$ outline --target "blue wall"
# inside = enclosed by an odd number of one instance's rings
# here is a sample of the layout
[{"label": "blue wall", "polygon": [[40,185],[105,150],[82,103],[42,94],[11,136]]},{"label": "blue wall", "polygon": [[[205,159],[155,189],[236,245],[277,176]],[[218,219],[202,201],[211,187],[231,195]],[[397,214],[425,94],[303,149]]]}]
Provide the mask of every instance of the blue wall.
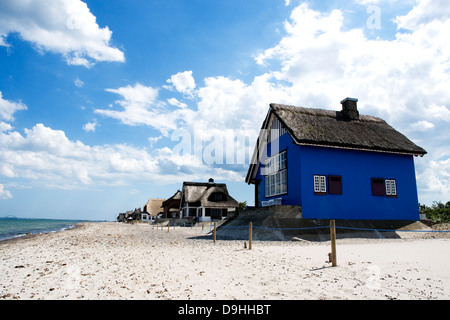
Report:
[{"label": "blue wall", "polygon": [[[340,219],[419,220],[418,200],[413,156],[339,149],[301,146],[301,174],[303,178],[301,182],[302,194],[303,218]],[[313,174],[334,175],[342,176],[343,195],[313,195]],[[372,196],[371,178],[395,179],[397,187],[397,197]]]},{"label": "blue wall", "polygon": [[[261,201],[276,198],[283,198],[283,204],[290,205],[302,205],[303,218],[320,219],[352,219],[397,220],[419,220],[418,200],[413,156],[332,148],[327,148],[308,146],[296,146],[288,133],[279,138],[279,151],[287,150],[288,186],[288,194],[265,198],[264,178],[258,171],[257,179],[261,179],[260,186]],[[337,175],[342,176],[343,195],[314,195],[313,188],[313,174],[326,175]],[[373,196],[371,186],[371,178],[396,179],[397,197]],[[272,155],[269,149],[268,156]]]}]

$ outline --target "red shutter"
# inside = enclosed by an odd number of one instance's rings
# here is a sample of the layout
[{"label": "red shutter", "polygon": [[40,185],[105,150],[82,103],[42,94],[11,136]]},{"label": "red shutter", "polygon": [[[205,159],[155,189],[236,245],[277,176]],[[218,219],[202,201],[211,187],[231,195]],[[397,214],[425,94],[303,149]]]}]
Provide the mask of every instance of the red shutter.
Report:
[{"label": "red shutter", "polygon": [[386,195],[385,186],[385,180],[381,178],[373,178],[371,179],[372,187],[372,195],[375,196],[384,196]]}]

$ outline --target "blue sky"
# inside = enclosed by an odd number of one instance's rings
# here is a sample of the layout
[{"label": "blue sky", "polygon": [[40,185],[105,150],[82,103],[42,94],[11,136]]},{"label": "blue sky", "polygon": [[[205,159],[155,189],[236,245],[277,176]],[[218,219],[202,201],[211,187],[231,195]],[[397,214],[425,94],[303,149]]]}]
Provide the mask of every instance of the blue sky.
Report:
[{"label": "blue sky", "polygon": [[[21,217],[33,217],[113,220],[121,212],[143,206],[148,198],[168,198],[181,187],[183,181],[206,181],[210,178],[227,183],[232,196],[253,205],[253,188],[245,184],[244,179],[255,140],[270,103],[275,102],[310,107],[338,110],[342,99],[348,96],[359,98],[359,112],[381,117],[429,152],[425,157],[415,159],[420,202],[450,201],[450,152],[448,147],[450,114],[450,46],[447,40],[450,29],[450,10],[443,0],[390,0],[318,1],[258,0],[238,1],[230,0],[112,1],[106,6],[100,1],[60,0],[1,0],[0,6],[0,216],[12,214]],[[233,160],[222,163],[211,150],[211,142],[233,139],[223,152]],[[178,152],[182,137],[197,141],[182,153]],[[237,150],[245,150],[244,161],[237,154]]]}]

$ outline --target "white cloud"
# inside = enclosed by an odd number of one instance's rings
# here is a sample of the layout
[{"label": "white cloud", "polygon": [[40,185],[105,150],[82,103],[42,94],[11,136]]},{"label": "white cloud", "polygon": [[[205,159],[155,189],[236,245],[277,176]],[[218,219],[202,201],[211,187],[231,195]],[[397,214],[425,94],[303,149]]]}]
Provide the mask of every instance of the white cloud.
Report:
[{"label": "white cloud", "polygon": [[424,132],[429,130],[435,127],[436,126],[432,123],[427,121],[422,120],[424,121],[418,121],[411,124],[408,128],[409,131]]},{"label": "white cloud", "polygon": [[411,30],[416,30],[419,28],[436,20],[442,22],[448,19],[450,15],[450,8],[447,0],[420,0],[414,8],[404,16],[397,17],[395,21],[398,25],[399,30],[401,28]]},{"label": "white cloud", "polygon": [[12,130],[12,126],[9,124],[4,122],[0,122],[0,132],[2,132]]},{"label": "white cloud", "polygon": [[289,21],[285,22],[285,35],[278,44],[257,56],[256,63],[269,66],[272,60],[281,63],[281,69],[273,72],[276,78],[289,84],[285,88],[290,94],[292,104],[306,105],[331,108],[340,108],[338,101],[347,96],[354,96],[360,99],[359,106],[363,112],[380,116],[393,123],[405,121],[412,122],[424,120],[429,121],[433,113],[423,112],[424,109],[436,109],[437,105],[445,112],[450,104],[450,93],[447,89],[450,85],[450,46],[445,36],[450,32],[450,20],[434,21],[422,26],[414,32],[397,34],[395,39],[391,41],[379,39],[370,41],[364,34],[364,23],[361,29],[344,28],[344,13],[338,10],[325,13],[310,9],[305,3],[293,10]]},{"label": "white cloud", "polygon": [[124,99],[124,101],[118,101],[115,103],[124,104],[135,104],[150,105],[154,104],[158,95],[158,90],[151,87],[147,87],[139,83],[136,83],[135,86],[128,85],[128,86],[117,89],[107,89],[106,91],[114,93],[121,95]]},{"label": "white cloud", "polygon": [[96,109],[95,113],[120,120],[124,124],[133,126],[142,125],[152,127],[158,130],[166,137],[170,130],[174,130],[178,127],[177,122],[189,118],[190,110],[184,109],[170,110],[165,107],[165,103],[158,100],[158,89],[151,88],[138,83],[133,86],[130,85],[116,89],[107,89],[107,91],[121,95],[122,99],[115,102],[123,108],[122,110],[100,109]]},{"label": "white cloud", "polygon": [[432,103],[426,108],[425,113],[426,117],[432,119],[445,121],[449,122],[450,120],[450,112],[449,108],[443,105],[438,105],[434,103]]},{"label": "white cloud", "polygon": [[167,100],[168,103],[174,106],[184,109],[184,108],[188,108],[188,105],[182,102],[181,102],[175,98],[171,98]]},{"label": "white cloud", "polygon": [[429,202],[434,201],[441,201],[445,202],[449,201],[450,187],[450,159],[448,158],[443,160],[434,160],[428,161],[423,171],[419,172],[418,175],[417,180],[420,181],[420,192],[423,192]]},{"label": "white cloud", "polygon": [[11,192],[5,189],[3,184],[0,184],[0,199],[8,199],[12,198],[12,196]]},{"label": "white cloud", "polygon": [[161,135],[157,137],[149,137],[148,140],[150,147],[153,147],[154,144],[158,142],[162,137],[163,139],[163,136]]},{"label": "white cloud", "polygon": [[[234,174],[224,170],[217,170],[205,166],[194,156],[180,156],[175,154],[168,148],[157,149],[151,152],[144,148],[138,148],[126,145],[98,145],[90,146],[78,141],[70,141],[63,131],[50,128],[42,124],[36,124],[33,128],[24,130],[24,136],[16,131],[0,132],[0,177],[13,178],[17,181],[23,181],[23,185],[68,189],[81,188],[93,188],[104,185],[127,185],[140,181],[164,183],[174,183],[183,180],[206,179],[212,176],[222,179]],[[6,197],[9,193],[5,190],[2,194]]]},{"label": "white cloud", "polygon": [[109,61],[117,61],[121,62],[125,60],[123,52],[116,48],[111,46],[110,42],[112,33],[108,27],[100,28],[96,21],[96,17],[92,14],[86,4],[79,0],[5,0],[0,2],[0,45],[9,45],[6,40],[8,35],[12,33],[18,33],[23,40],[33,43],[39,51],[44,52],[49,51],[63,55],[68,64],[90,67],[96,62]]},{"label": "white cloud", "polygon": [[187,95],[192,95],[196,85],[195,81],[192,75],[192,71],[184,71],[171,76],[171,78],[167,80],[167,83],[171,83],[174,86],[177,91]]},{"label": "white cloud", "polygon": [[13,116],[16,111],[22,110],[26,110],[27,106],[21,102],[11,102],[2,98],[2,93],[0,90],[0,119],[3,119],[7,121],[13,121],[14,117]]},{"label": "white cloud", "polygon": [[79,141],[72,141],[68,139],[63,131],[50,129],[42,124],[38,124],[31,129],[25,129],[25,136],[15,131],[0,134],[0,161],[2,165],[0,172],[3,176],[25,179],[33,183],[59,188],[70,188],[83,186],[109,184],[122,184],[130,178],[139,179],[139,175],[147,176],[157,171],[154,160],[149,157],[145,157],[146,149],[138,149],[122,145],[108,146],[88,146]]},{"label": "white cloud", "polygon": [[83,125],[83,130],[87,132],[95,132],[98,125],[98,123],[95,119],[95,121],[86,123],[87,124]]}]

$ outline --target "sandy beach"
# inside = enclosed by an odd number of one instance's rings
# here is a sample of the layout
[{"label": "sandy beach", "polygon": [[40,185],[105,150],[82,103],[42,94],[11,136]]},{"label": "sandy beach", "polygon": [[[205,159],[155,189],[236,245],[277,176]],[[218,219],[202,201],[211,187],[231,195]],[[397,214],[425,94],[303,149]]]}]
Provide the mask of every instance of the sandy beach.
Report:
[{"label": "sandy beach", "polygon": [[211,238],[204,238],[206,231],[198,227],[157,230],[147,224],[125,224],[113,222],[80,223],[75,229],[0,242],[0,299],[193,299],[197,300],[236,299],[264,300],[269,299],[407,299],[450,299],[450,239],[447,234],[416,234],[396,239],[337,238],[337,267],[332,267],[328,260],[331,242],[287,241],[254,241],[252,251],[244,247],[244,241],[231,241],[219,240],[214,244]]}]

